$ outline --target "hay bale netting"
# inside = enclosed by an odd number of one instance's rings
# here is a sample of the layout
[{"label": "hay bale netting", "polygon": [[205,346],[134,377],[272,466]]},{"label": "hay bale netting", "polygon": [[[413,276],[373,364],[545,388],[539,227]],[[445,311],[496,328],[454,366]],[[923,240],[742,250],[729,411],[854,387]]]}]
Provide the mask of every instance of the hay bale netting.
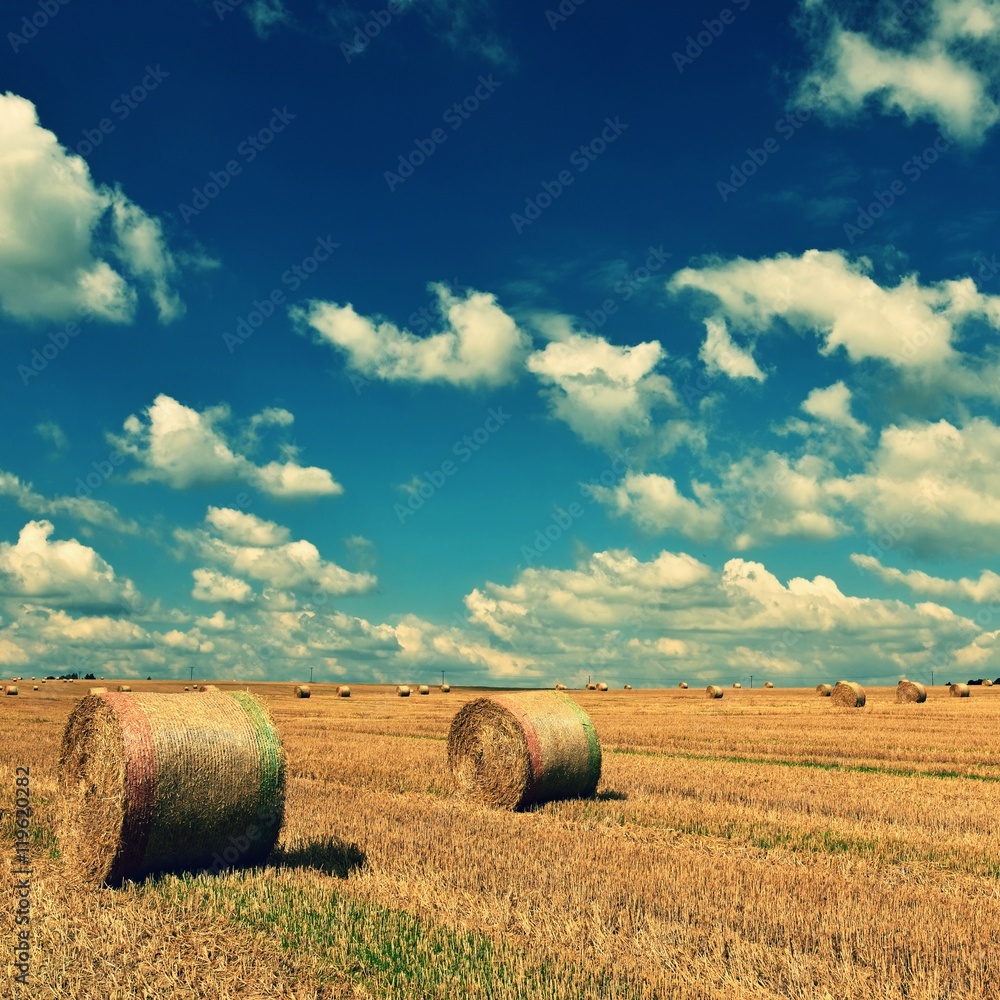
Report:
[{"label": "hay bale netting", "polygon": [[765,690],[766,689],[772,689],[775,687],[774,686],[773,682],[767,681],[764,685]]},{"label": "hay bale netting", "polygon": [[429,695],[429,690],[430,690],[428,685],[419,685],[418,691],[420,695]]},{"label": "hay bale netting", "polygon": [[11,684],[4,687],[4,694],[10,696],[17,696],[19,692],[17,687],[15,684]]},{"label": "hay bale netting", "polygon": [[605,692],[608,691],[608,684],[604,682],[598,682],[597,686],[597,690]]},{"label": "hay bale netting", "polygon": [[688,683],[683,681],[681,681],[678,685],[679,690],[680,689],[687,690],[688,688]]},{"label": "hay bale netting", "polygon": [[345,685],[342,685],[337,687],[337,693],[338,697],[345,698],[351,698],[351,690],[349,686]]},{"label": "hay bale netting", "polygon": [[449,684],[443,683],[440,687],[440,691],[443,693],[450,693],[451,689]]},{"label": "hay bale netting", "polygon": [[294,696],[297,698],[311,698],[311,687],[307,684],[302,685],[298,685],[294,687]]},{"label": "hay bale netting", "polygon": [[601,751],[596,731],[587,713],[566,694],[552,691],[530,691],[480,698],[466,704],[453,719],[448,734],[448,761],[458,788],[469,797],[491,806],[514,809],[552,800],[592,796],[601,774]]},{"label": "hay bale netting", "polygon": [[400,685],[396,687],[396,692],[399,697],[409,697],[411,692],[410,686],[406,685]]},{"label": "hay bale netting", "polygon": [[126,684],[121,684],[117,686],[117,692],[131,692],[131,687]]},{"label": "hay bale netting", "polygon": [[107,693],[107,687],[91,687],[88,691],[89,695],[99,695]]},{"label": "hay bale netting", "polygon": [[966,698],[970,697],[970,691],[968,685],[961,683],[954,683],[949,686],[949,690],[952,697],[957,697]]},{"label": "hay bale netting", "polygon": [[922,703],[926,702],[927,694],[926,688],[922,683],[905,680],[901,680],[897,686],[896,699],[896,703]]},{"label": "hay bale netting", "polygon": [[706,696],[710,699],[721,699],[724,693],[722,687],[715,685],[709,685],[706,689]]},{"label": "hay bale netting", "polygon": [[816,686],[816,693],[824,697],[830,697],[832,694],[833,688],[830,684],[822,683]]},{"label": "hay bale netting", "polygon": [[182,699],[175,693],[111,693],[83,698],[70,716],[63,735],[59,771],[58,837],[68,867],[89,882],[115,885],[153,873],[255,865],[265,862],[277,839],[284,813],[285,759],[277,729],[262,704],[247,692],[208,692],[202,699]]},{"label": "hay bale netting", "polygon": [[843,707],[859,708],[865,706],[866,696],[864,689],[855,682],[841,680],[834,686],[831,697],[834,704]]}]

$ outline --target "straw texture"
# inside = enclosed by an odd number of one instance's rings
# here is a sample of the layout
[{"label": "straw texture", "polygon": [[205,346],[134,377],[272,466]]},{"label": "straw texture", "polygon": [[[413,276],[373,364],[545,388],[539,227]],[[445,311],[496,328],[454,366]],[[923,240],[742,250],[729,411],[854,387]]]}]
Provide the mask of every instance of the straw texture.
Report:
[{"label": "straw texture", "polygon": [[822,683],[816,686],[816,691],[820,696],[829,697],[832,695],[833,688],[830,684]]},{"label": "straw texture", "polygon": [[418,689],[420,695],[429,695],[429,685],[420,685]]},{"label": "straw texture", "polygon": [[866,694],[863,688],[856,682],[841,680],[834,686],[831,697],[834,704],[843,707],[859,708],[865,706],[866,700]]},{"label": "straw texture", "polygon": [[688,683],[683,681],[682,681],[678,684],[679,689],[684,689],[684,690],[688,689]]},{"label": "straw texture", "polygon": [[218,691],[217,686],[210,684],[202,684],[197,687],[198,692],[205,692]]},{"label": "straw texture", "polygon": [[396,690],[398,697],[409,697],[411,692],[410,686],[406,685],[399,685]]},{"label": "straw texture", "polygon": [[126,684],[121,684],[117,686],[117,692],[131,692],[131,687]]},{"label": "straw texture", "polygon": [[607,683],[603,682],[598,682],[597,687],[597,691],[604,691],[604,692],[608,691],[608,687]]},{"label": "straw texture", "polygon": [[342,686],[338,686],[337,693],[339,697],[344,698],[351,698],[351,690],[349,686],[345,685],[340,685]]},{"label": "straw texture", "polygon": [[927,694],[926,688],[922,683],[905,680],[901,680],[897,686],[896,697],[896,703],[922,703],[926,702]]},{"label": "straw texture", "polygon": [[451,689],[449,684],[445,683],[440,686],[440,691],[443,693],[450,693]]},{"label": "straw texture", "polygon": [[720,686],[715,685],[709,685],[706,689],[706,696],[711,699],[722,699],[724,692]]},{"label": "straw texture", "polygon": [[295,686],[294,691],[294,696],[297,698],[307,698],[311,697],[311,687],[307,684]]},{"label": "straw texture", "polygon": [[15,684],[11,684],[4,687],[4,694],[10,696],[17,696],[19,692],[17,687]]},{"label": "straw texture", "polygon": [[766,689],[772,689],[775,687],[774,686],[773,682],[767,681],[764,685],[765,690]]},{"label": "straw texture", "polygon": [[950,693],[952,697],[957,697],[966,698],[970,697],[970,691],[968,685],[960,683],[954,683],[949,686]]},{"label": "straw texture", "polygon": [[591,796],[596,789],[601,773],[601,752],[598,737],[590,718],[568,695],[552,691],[530,691],[481,698],[468,703],[453,717],[448,736],[448,760],[458,788],[467,796],[491,806],[516,809],[553,800]]},{"label": "straw texture", "polygon": [[153,873],[260,864],[268,858],[284,817],[285,759],[276,727],[262,706],[251,694],[207,692],[202,699],[182,699],[176,694],[144,693],[111,693],[83,698],[66,723],[60,756],[58,826],[60,846],[69,868],[90,882],[115,885]]}]

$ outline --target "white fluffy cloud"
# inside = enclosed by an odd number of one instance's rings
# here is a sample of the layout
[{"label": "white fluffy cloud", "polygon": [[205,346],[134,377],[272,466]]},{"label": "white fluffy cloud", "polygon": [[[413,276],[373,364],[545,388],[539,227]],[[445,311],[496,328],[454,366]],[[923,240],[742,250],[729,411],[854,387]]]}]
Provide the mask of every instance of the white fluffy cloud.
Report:
[{"label": "white fluffy cloud", "polygon": [[[1000,75],[997,70],[998,40],[1000,36],[1000,5],[993,0],[933,0],[921,10],[919,5],[901,15],[898,8],[882,8],[882,20],[872,26],[873,31],[881,29],[882,39],[874,42],[871,35],[845,29],[837,16],[830,17],[830,8],[806,3],[813,11],[823,10],[821,16],[810,23],[821,45],[819,59],[801,85],[799,100],[834,117],[855,117],[868,106],[876,106],[885,114],[902,114],[908,122],[929,118],[949,132],[969,142],[980,142],[1000,116],[1000,109],[994,96]],[[880,8],[873,4],[870,15],[877,18]],[[905,20],[910,21],[906,32],[899,30]]]},{"label": "white fluffy cloud", "polygon": [[301,325],[306,325],[314,331],[317,340],[331,345],[345,354],[349,366],[365,376],[391,381],[440,382],[467,387],[501,385],[515,378],[529,339],[500,307],[492,294],[472,290],[463,298],[456,297],[445,284],[432,284],[430,288],[438,298],[440,311],[446,322],[443,330],[425,337],[417,336],[380,317],[370,319],[358,314],[351,304],[342,305],[332,302],[312,301],[307,310],[293,309],[290,314]]},{"label": "white fluffy cloud", "polygon": [[[200,529],[193,531],[179,529],[174,533],[178,540],[191,548],[201,557],[221,565],[239,576],[247,576],[283,591],[301,592],[308,591],[324,595],[339,595],[368,592],[378,584],[375,576],[369,573],[353,573],[322,559],[316,546],[305,540],[288,541],[289,533],[284,527],[237,510],[210,507],[205,520],[211,530]],[[221,599],[248,601],[245,591],[239,585],[244,581],[195,570],[197,599],[209,600],[208,594],[223,595]]]},{"label": "white fluffy cloud", "polygon": [[757,364],[750,352],[737,346],[732,339],[723,320],[710,317],[705,320],[706,337],[699,351],[699,357],[704,363],[708,372],[712,374],[722,373],[734,379],[743,378],[763,382],[766,376]]},{"label": "white fluffy cloud", "polygon": [[342,489],[327,470],[315,467],[302,467],[291,459],[260,466],[236,451],[218,425],[230,418],[229,407],[219,406],[199,412],[161,393],[145,411],[148,422],[133,414],[126,419],[122,436],[109,435],[109,439],[120,451],[133,457],[141,466],[131,474],[138,481],[159,481],[177,489],[241,479],[274,497],[285,499],[306,498],[341,494]]},{"label": "white fluffy cloud", "polygon": [[254,596],[252,587],[245,581],[219,572],[209,568],[198,568],[193,571],[194,587],[191,595],[194,599],[208,603],[224,603],[245,604],[251,602]]},{"label": "white fluffy cloud", "polygon": [[89,315],[110,322],[129,322],[134,316],[138,297],[133,282],[145,287],[153,298],[161,322],[177,318],[184,309],[172,286],[178,270],[164,239],[161,224],[128,199],[120,190],[94,184],[85,160],[67,151],[52,132],[41,126],[33,103],[9,92],[0,96],[0,273],[0,307],[12,317],[27,320],[60,320]]},{"label": "white fluffy cloud", "polygon": [[977,603],[1000,602],[1000,575],[990,570],[983,570],[977,579],[963,577],[955,580],[936,577],[919,570],[904,571],[883,565],[876,557],[858,553],[853,553],[850,560],[862,569],[872,573],[886,583],[903,585],[918,595],[942,599],[963,599]]},{"label": "white fluffy cloud", "polygon": [[50,498],[36,492],[29,483],[24,483],[16,475],[0,470],[0,496],[11,496],[24,511],[37,516],[51,516],[66,515],[81,523],[112,529],[125,534],[137,534],[140,528],[134,521],[123,518],[112,504],[87,497],[60,496]]},{"label": "white fluffy cloud", "polygon": [[118,578],[113,568],[92,549],[73,539],[66,541],[50,541],[54,528],[50,521],[30,521],[23,527],[16,543],[0,542],[0,595],[30,600],[56,608],[76,608],[112,610],[135,607],[141,599],[132,581]]},{"label": "white fluffy cloud", "polygon": [[618,444],[623,436],[646,435],[652,427],[652,411],[658,406],[676,404],[676,399],[670,379],[655,371],[665,354],[660,344],[654,341],[631,346],[615,346],[602,337],[575,333],[569,333],[528,357],[526,365],[547,388],[545,392],[554,415],[565,422],[587,442],[610,448]]},{"label": "white fluffy cloud", "polygon": [[699,268],[683,268],[672,277],[667,288],[676,293],[686,289],[700,291],[712,299],[715,319],[755,334],[768,331],[779,318],[800,332],[813,331],[820,337],[820,352],[829,355],[842,348],[854,363],[870,358],[887,361],[902,369],[941,368],[959,360],[955,345],[964,322],[977,318],[1000,330],[1000,296],[979,294],[971,278],[920,285],[916,275],[905,276],[895,287],[883,287],[870,277],[871,263],[865,257],[852,262],[840,251],[807,250],[799,258],[786,254],[754,261],[741,258],[711,261]]},{"label": "white fluffy cloud", "polygon": [[828,387],[812,389],[801,406],[802,410],[822,423],[837,429],[843,429],[861,437],[868,432],[869,428],[857,420],[851,413],[852,393],[842,380]]}]

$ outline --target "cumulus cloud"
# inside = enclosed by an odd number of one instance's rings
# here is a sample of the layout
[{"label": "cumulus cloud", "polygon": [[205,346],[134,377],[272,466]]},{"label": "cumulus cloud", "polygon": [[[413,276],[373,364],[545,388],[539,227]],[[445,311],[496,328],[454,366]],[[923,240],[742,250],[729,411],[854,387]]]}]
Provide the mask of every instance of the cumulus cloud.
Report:
[{"label": "cumulus cloud", "polygon": [[196,568],[193,572],[194,586],[191,596],[197,600],[208,603],[224,603],[245,604],[254,600],[253,588],[244,580],[224,574],[209,568]]},{"label": "cumulus cloud", "polygon": [[[308,591],[325,595],[340,595],[370,592],[378,584],[374,575],[367,573],[353,573],[333,563],[322,559],[316,546],[305,540],[288,541],[289,532],[283,527],[237,510],[212,507],[205,518],[209,528],[192,531],[177,529],[175,537],[202,557],[222,566],[241,577],[247,576],[283,591],[299,592]],[[201,576],[195,571],[196,589],[205,594],[237,594],[244,603],[248,598],[239,586],[244,581],[220,576]]]},{"label": "cumulus cloud", "polygon": [[659,406],[676,404],[676,398],[669,378],[654,371],[666,354],[656,340],[632,346],[613,345],[602,337],[576,333],[569,333],[527,357],[526,367],[546,386],[544,391],[554,415],[565,422],[587,442],[609,448],[616,446],[623,436],[637,436],[647,434],[653,426],[653,410]]},{"label": "cumulus cloud", "polygon": [[358,314],[350,303],[342,305],[332,302],[312,301],[307,309],[292,309],[291,314],[296,323],[313,329],[317,342],[326,343],[343,352],[350,367],[368,377],[394,381],[425,383],[442,382],[465,387],[502,385],[513,380],[528,345],[528,338],[500,307],[492,294],[470,290],[464,298],[456,297],[446,285],[438,283],[429,286],[438,299],[440,312],[445,320],[445,329],[422,338],[380,317],[370,319]]},{"label": "cumulus cloud", "polygon": [[73,497],[65,496],[49,498],[35,491],[30,483],[25,483],[16,475],[0,470],[0,496],[9,496],[24,510],[31,514],[41,516],[68,516],[79,522],[109,529],[125,534],[136,535],[140,529],[136,522],[123,518],[114,506],[107,502],[86,497]]},{"label": "cumulus cloud", "polygon": [[[798,97],[800,103],[836,118],[854,118],[867,108],[875,108],[886,114],[901,114],[909,124],[920,119],[935,121],[941,128],[970,143],[981,142],[1000,116],[995,94],[1000,74],[997,70],[1000,6],[993,0],[934,0],[921,11],[918,7],[902,16],[895,7],[892,15],[875,5],[869,9],[874,22],[868,32],[847,30],[834,10],[807,2],[804,7],[813,13],[805,22],[818,46],[819,58],[803,80]],[[877,31],[883,36],[876,40],[871,36]],[[910,20],[905,31],[901,20]]]},{"label": "cumulus cloud", "polygon": [[315,467],[302,467],[292,459],[259,466],[235,449],[219,426],[230,418],[229,408],[223,405],[199,412],[162,393],[145,411],[146,421],[133,414],[124,421],[122,436],[108,435],[109,440],[122,452],[134,458],[141,466],[130,475],[139,482],[157,481],[179,489],[237,480],[245,481],[271,496],[283,499],[309,498],[340,494],[343,490],[327,470]]},{"label": "cumulus cloud", "polygon": [[52,132],[40,126],[34,103],[11,93],[0,95],[0,233],[0,309],[21,320],[59,320],[87,316],[119,324],[133,320],[138,300],[136,285],[144,287],[152,297],[162,323],[181,316],[183,307],[173,287],[178,268],[163,236],[161,224],[128,199],[120,190],[93,183],[86,161],[66,150]]},{"label": "cumulus cloud", "polygon": [[919,595],[942,599],[962,599],[980,603],[1000,601],[1000,575],[990,570],[983,570],[977,579],[963,577],[956,580],[936,577],[919,570],[902,571],[896,568],[886,566],[873,556],[853,552],[850,558],[860,568],[871,573],[887,583],[902,585]]},{"label": "cumulus cloud", "polygon": [[820,352],[829,356],[842,348],[853,363],[874,357],[904,370],[939,370],[957,363],[960,357],[955,345],[966,322],[977,319],[1000,330],[1000,296],[979,294],[971,278],[921,285],[915,273],[904,277],[893,287],[883,287],[870,276],[871,262],[865,257],[852,262],[843,252],[811,250],[798,257],[784,254],[755,261],[742,258],[709,261],[701,267],[680,269],[670,280],[667,288],[674,293],[691,290],[703,293],[711,303],[714,320],[756,335],[773,330],[778,319],[800,332],[814,332],[820,339]]},{"label": "cumulus cloud", "polygon": [[757,364],[750,352],[737,346],[732,339],[723,320],[709,317],[705,320],[706,338],[699,351],[699,357],[704,363],[708,372],[712,374],[722,373],[734,379],[744,378],[762,382],[767,378]]},{"label": "cumulus cloud", "polygon": [[857,420],[851,413],[852,393],[842,380],[826,388],[816,388],[810,391],[806,399],[801,405],[802,410],[822,423],[836,429],[843,429],[855,435],[862,436],[868,432],[869,428]]},{"label": "cumulus cloud", "polygon": [[29,521],[22,529],[16,543],[0,542],[0,596],[27,599],[56,608],[72,608],[96,610],[118,610],[135,607],[141,598],[131,580],[117,577],[113,568],[92,549],[73,539],[66,541],[50,541],[55,528],[48,520]]}]

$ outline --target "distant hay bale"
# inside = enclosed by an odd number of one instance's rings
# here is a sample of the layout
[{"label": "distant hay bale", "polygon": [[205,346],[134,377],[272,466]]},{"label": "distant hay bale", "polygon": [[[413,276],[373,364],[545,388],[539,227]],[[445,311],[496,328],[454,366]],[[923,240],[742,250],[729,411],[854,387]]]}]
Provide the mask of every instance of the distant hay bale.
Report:
[{"label": "distant hay bale", "polygon": [[601,774],[601,752],[597,734],[589,717],[568,695],[552,691],[531,691],[480,698],[468,703],[455,715],[448,733],[448,761],[457,786],[466,796],[491,806],[516,809],[553,800],[592,796]]},{"label": "distant hay bale", "polygon": [[568,690],[567,685],[560,683],[556,683],[555,688],[556,691],[564,691]]},{"label": "distant hay bale", "polygon": [[896,697],[896,703],[926,703],[927,695],[926,687],[921,682],[913,682],[906,680],[901,680],[897,686]]},{"label": "distant hay bale", "polygon": [[741,689],[742,687],[741,683],[739,682],[734,682],[733,687],[735,689]]},{"label": "distant hay bale", "polygon": [[681,681],[678,685],[679,689],[683,689],[684,690],[688,689],[688,683],[683,681]]},{"label": "distant hay bale", "polygon": [[154,873],[258,865],[267,859],[277,838],[283,817],[285,790],[285,760],[278,732],[266,709],[251,694],[210,692],[201,699],[179,699],[176,693],[111,693],[83,698],[69,718],[63,734],[59,768],[58,838],[69,868],[89,882],[116,885]]},{"label": "distant hay bale", "polygon": [[830,697],[832,694],[833,688],[830,684],[822,683],[816,686],[816,693],[824,697]]},{"label": "distant hay bale", "polygon": [[724,692],[720,686],[715,685],[709,685],[706,689],[706,696],[710,699],[722,699]]},{"label": "distant hay bale", "polygon": [[597,686],[597,690],[605,692],[608,691],[608,684],[604,682],[598,682]]},{"label": "distant hay bale", "polygon": [[107,693],[107,687],[91,687],[88,691],[89,695],[99,695]]},{"label": "distant hay bale", "polygon": [[957,697],[966,698],[970,697],[970,691],[968,685],[961,683],[954,683],[949,686],[950,693],[952,697]]},{"label": "distant hay bale", "polygon": [[440,691],[443,693],[450,693],[451,689],[450,685],[444,682],[440,687]]},{"label": "distant hay bale", "polygon": [[311,687],[307,683],[302,685],[298,685],[294,687],[294,697],[303,699],[311,697]]},{"label": "distant hay bale", "polygon": [[988,679],[983,679],[982,684],[982,686],[986,687],[993,686],[994,682],[992,680]]},{"label": "distant hay bale", "polygon": [[429,690],[430,690],[428,685],[419,685],[418,691],[420,695],[429,695]]},{"label": "distant hay bale", "polygon": [[337,687],[337,693],[338,697],[345,698],[351,698],[351,690],[349,686],[345,685],[342,685]]},{"label": "distant hay bale", "polygon": [[592,691],[597,690],[597,684],[588,682],[584,688],[588,691]]},{"label": "distant hay bale", "polygon": [[35,685],[32,690],[37,692],[39,689],[38,685]]},{"label": "distant hay bale", "polygon": [[409,697],[411,692],[410,686],[404,685],[400,685],[396,687],[396,692],[399,697]]},{"label": "distant hay bale", "polygon": [[766,689],[772,689],[775,687],[774,686],[773,682],[767,681],[764,685],[765,690]]},{"label": "distant hay bale", "polygon": [[117,686],[117,692],[131,692],[131,687],[126,684],[121,684]]},{"label": "distant hay bale", "polygon": [[4,686],[4,694],[10,696],[17,696],[19,692],[17,686],[13,684]]},{"label": "distant hay bale", "polygon": [[623,690],[629,690],[629,691],[633,689],[631,684],[625,684]]},{"label": "distant hay bale", "polygon": [[841,680],[835,685],[831,696],[834,704],[843,707],[859,708],[865,706],[866,696],[864,689],[856,682]]},{"label": "distant hay bale", "polygon": [[190,687],[188,686],[184,686],[183,690],[186,692],[190,691]]},{"label": "distant hay bale", "polygon": [[197,691],[202,692],[207,692],[218,691],[217,685],[207,684],[202,684],[197,687]]}]

